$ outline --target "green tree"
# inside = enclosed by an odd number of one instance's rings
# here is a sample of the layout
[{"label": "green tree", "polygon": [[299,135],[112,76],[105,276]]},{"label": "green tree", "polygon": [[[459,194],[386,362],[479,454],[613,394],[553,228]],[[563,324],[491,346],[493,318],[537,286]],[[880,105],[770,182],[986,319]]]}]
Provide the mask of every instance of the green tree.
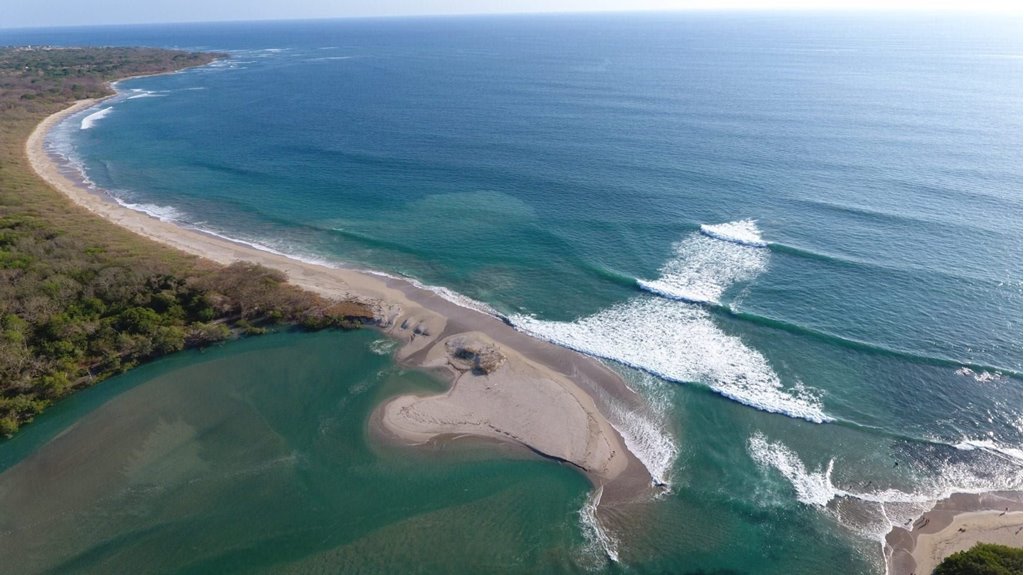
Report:
[{"label": "green tree", "polygon": [[274,324],[285,323],[309,328],[352,327],[373,319],[373,309],[357,302],[333,302],[289,284],[282,273],[249,263],[220,266],[156,244],[75,207],[32,172],[23,144],[40,120],[81,98],[96,98],[112,94],[107,82],[119,77],[166,72],[205,63],[226,55],[190,53],[148,48],[28,48],[0,47],[0,440],[28,422],[53,401],[152,358],[187,348],[208,345],[242,335],[258,335]]},{"label": "green tree", "polygon": [[1023,549],[1001,545],[979,543],[969,550],[955,553],[944,559],[934,571],[932,575],[1020,575],[1024,570]]}]

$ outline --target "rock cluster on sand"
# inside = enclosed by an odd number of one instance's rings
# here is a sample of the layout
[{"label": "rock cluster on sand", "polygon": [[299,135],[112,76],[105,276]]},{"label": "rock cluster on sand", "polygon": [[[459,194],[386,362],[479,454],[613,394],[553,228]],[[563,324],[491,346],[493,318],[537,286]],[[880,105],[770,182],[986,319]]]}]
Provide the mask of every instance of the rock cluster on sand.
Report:
[{"label": "rock cluster on sand", "polygon": [[438,437],[467,434],[518,443],[538,453],[570,463],[599,478],[610,479],[621,473],[627,465],[626,453],[617,435],[600,413],[592,399],[564,376],[524,357],[515,351],[501,346],[481,332],[466,332],[450,336],[427,347],[423,366],[453,372],[454,384],[447,393],[427,397],[404,395],[392,399],[381,408],[380,421],[388,432],[408,442],[421,443]]},{"label": "rock cluster on sand", "polygon": [[476,375],[486,375],[492,373],[500,367],[506,360],[497,347],[485,343],[477,339],[468,338],[464,336],[459,336],[451,339],[445,344],[448,355],[448,363],[459,372],[471,371]]}]

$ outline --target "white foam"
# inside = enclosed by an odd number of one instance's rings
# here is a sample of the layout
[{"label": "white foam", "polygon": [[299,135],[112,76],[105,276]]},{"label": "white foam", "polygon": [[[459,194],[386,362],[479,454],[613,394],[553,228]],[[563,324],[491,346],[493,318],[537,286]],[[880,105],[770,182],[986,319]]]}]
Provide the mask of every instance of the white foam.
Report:
[{"label": "white foam", "polygon": [[766,469],[774,469],[787,479],[800,502],[817,508],[867,539],[880,543],[884,548],[886,536],[895,526],[913,530],[913,522],[940,501],[956,493],[982,493],[999,490],[1020,489],[1021,482],[1019,463],[988,459],[972,462],[945,462],[938,465],[935,475],[917,480],[914,493],[891,488],[861,491],[837,487],[831,479],[835,461],[831,460],[825,468],[809,471],[795,452],[782,443],[769,441],[759,432],[748,440],[748,450],[753,460]]},{"label": "white foam", "polygon": [[[382,277],[404,281],[426,291],[431,291],[446,300],[461,307],[478,311],[500,318],[504,318],[504,316],[486,304],[463,295],[444,287],[428,285],[411,278],[371,269],[360,269],[361,272]],[[242,239],[209,229],[196,226],[192,226],[195,230],[223,239],[251,247],[255,249],[306,263],[337,269],[343,267],[337,262],[322,258],[299,255],[292,251],[281,250],[260,242]]]},{"label": "white foam", "polygon": [[[337,262],[322,258],[301,255],[287,247],[279,248],[257,241],[243,239],[192,223],[186,223],[182,213],[173,207],[142,203],[129,202],[99,188],[88,178],[83,163],[75,156],[70,137],[61,130],[63,124],[50,134],[48,143],[51,150],[61,155],[71,167],[77,170],[84,184],[96,191],[105,193],[124,207],[147,214],[160,220],[177,223],[207,234],[232,242],[248,246],[258,250],[289,258],[294,260],[331,268],[339,268],[343,266]],[[444,287],[428,285],[411,278],[374,270],[365,269],[360,271],[378,276],[406,281],[419,288],[431,292],[456,305],[491,315],[500,319],[505,319],[503,315],[490,306]],[[201,87],[193,89],[206,89]]]},{"label": "white foam", "polygon": [[136,89],[132,89],[132,95],[127,96],[126,100],[131,100],[143,98],[165,97],[168,94],[165,92],[159,92],[146,90]]},{"label": "white foam", "polygon": [[593,554],[599,552],[615,563],[619,563],[618,543],[603,527],[597,516],[597,509],[603,493],[603,487],[599,487],[590,494],[579,512],[579,516],[583,532],[588,544],[586,549]]},{"label": "white foam", "polygon": [[249,60],[247,61],[239,60],[231,59],[217,60],[199,68],[195,68],[194,70],[201,73],[206,72],[215,72],[239,69],[246,69],[245,64],[250,64],[255,63],[255,60]]},{"label": "white foam", "polygon": [[173,207],[169,206],[162,206],[154,204],[138,203],[132,203],[112,195],[111,195],[118,204],[126,208],[136,211],[144,213],[159,220],[167,222],[176,222],[180,221],[183,215],[180,211]]},{"label": "white foam", "polygon": [[671,394],[673,389],[647,373],[631,371],[622,375],[629,387],[645,400],[644,405],[628,406],[608,395],[602,398],[609,409],[609,422],[621,435],[627,448],[645,467],[656,484],[664,487],[666,492],[671,489],[673,465],[679,454],[679,443],[670,431],[671,410],[673,406]]},{"label": "white foam", "polygon": [[713,238],[742,245],[757,247],[765,247],[769,245],[761,236],[755,220],[751,219],[737,221],[712,225],[701,225],[700,229],[702,233]]},{"label": "white foam", "polygon": [[778,413],[819,423],[832,420],[824,411],[821,401],[805,388],[786,389],[763,355],[744,344],[740,338],[726,334],[715,324],[707,310],[683,302],[641,296],[570,323],[547,321],[520,315],[509,316],[509,320],[518,328],[532,335],[585,353],[619,362],[668,380],[682,383],[699,382],[726,397],[767,412]]},{"label": "white foam", "polygon": [[398,346],[398,342],[399,341],[387,338],[384,338],[373,341],[369,346],[372,353],[383,356],[391,354]]},{"label": "white foam", "polygon": [[[723,241],[699,234],[694,234],[675,244],[673,256],[660,270],[660,277],[655,280],[637,280],[641,288],[661,296],[694,303],[718,304],[725,291],[737,283],[750,281],[766,269],[770,253],[765,250],[754,248],[747,244]],[[715,227],[730,226],[746,222],[734,222]],[[756,233],[755,226],[750,233]]]},{"label": "white foam", "polygon": [[1014,447],[1002,445],[992,440],[988,439],[977,440],[968,438],[955,445],[956,449],[968,451],[979,449],[1003,455],[1011,458],[1020,462],[1024,461],[1024,451],[1019,447]]},{"label": "white foam", "polygon": [[715,305],[720,303],[717,298],[708,296],[707,294],[699,291],[689,291],[659,280],[647,280],[637,279],[637,284],[641,289],[662,297],[673,299],[696,304]]},{"label": "white foam", "polygon": [[828,504],[837,494],[831,480],[835,460],[830,460],[825,469],[809,472],[799,458],[797,454],[781,443],[770,443],[762,434],[758,433],[748,440],[748,449],[752,458],[763,467],[776,469],[791,483],[796,493],[797,500],[803,503],[822,507]]},{"label": "white foam", "polygon": [[[786,389],[763,354],[745,345],[738,337],[727,335],[716,325],[709,311],[692,302],[718,303],[727,290],[738,283],[751,281],[767,267],[769,252],[746,244],[723,241],[695,233],[675,244],[673,257],[662,268],[660,277],[653,281],[638,280],[641,286],[660,295],[673,294],[671,298],[640,296],[570,323],[546,321],[523,315],[509,316],[509,321],[524,332],[585,353],[616,361],[672,381],[683,383],[700,382],[725,397],[762,410],[821,423],[829,420],[816,393],[801,384]],[[711,227],[744,230],[749,240],[760,237],[752,219]]]},{"label": "white foam", "polygon": [[298,255],[294,253],[286,251],[282,251],[270,246],[256,241],[246,240],[223,234],[213,230],[196,226],[191,226],[194,230],[207,234],[232,242],[248,246],[258,250],[288,258],[293,260],[331,268],[340,268],[338,264],[329,260],[313,257]]},{"label": "white foam", "polygon": [[956,370],[955,369],[955,374],[967,377],[971,377],[976,381],[980,383],[986,383],[992,381],[998,381],[1002,379],[1002,376],[998,373],[994,373],[984,370],[977,372],[966,366],[963,366]]},{"label": "white foam", "polygon": [[480,312],[504,320],[505,316],[490,306],[484,303],[461,294],[443,286],[436,286],[423,283],[413,278],[372,269],[362,269],[361,272],[386,278],[403,281],[408,283],[419,289],[431,292],[435,294],[449,302],[464,308]]},{"label": "white foam", "polygon": [[113,108],[111,107],[107,107],[86,116],[81,120],[80,129],[83,130],[91,129],[96,123],[109,115]]},{"label": "white foam", "polygon": [[792,484],[797,494],[797,499],[803,503],[822,506],[837,498],[846,497],[872,503],[927,503],[946,498],[955,493],[978,493],[1011,488],[1020,483],[1020,477],[1013,478],[1014,465],[1003,466],[986,463],[983,467],[962,462],[943,464],[937,476],[921,482],[917,492],[911,493],[895,489],[867,491],[856,491],[836,487],[831,480],[834,461],[830,461],[826,471],[808,472],[796,453],[780,442],[769,442],[762,433],[757,433],[748,440],[748,450],[752,458],[762,466],[775,468]]}]

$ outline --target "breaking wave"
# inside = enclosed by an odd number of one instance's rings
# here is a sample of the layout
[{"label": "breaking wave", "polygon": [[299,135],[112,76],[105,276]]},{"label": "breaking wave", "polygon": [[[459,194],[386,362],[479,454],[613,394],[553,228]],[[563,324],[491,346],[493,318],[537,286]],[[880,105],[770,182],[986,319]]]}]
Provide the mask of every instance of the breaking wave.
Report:
[{"label": "breaking wave", "polygon": [[752,219],[747,219],[727,223],[711,225],[705,224],[700,226],[701,233],[720,240],[753,247],[767,247],[769,244],[761,237],[760,230],[757,228],[756,221]]},{"label": "breaking wave", "polygon": [[130,100],[146,98],[164,97],[168,95],[167,91],[158,91],[139,89],[131,89],[130,92],[125,99]]},{"label": "breaking wave", "polygon": [[112,195],[110,195],[118,204],[126,208],[143,213],[164,222],[179,222],[183,216],[182,212],[171,206],[162,206],[154,204],[140,203],[132,203]]},{"label": "breaking wave", "polygon": [[[749,244],[723,240],[695,232],[675,245],[673,258],[663,266],[659,279],[646,283],[648,291],[670,292],[679,296],[674,298],[639,296],[573,322],[554,322],[523,315],[510,315],[508,321],[524,332],[578,351],[617,362],[674,382],[703,384],[720,395],[767,412],[782,414],[819,423],[832,420],[825,412],[818,393],[801,385],[785,387],[766,358],[739,338],[725,333],[715,323],[710,311],[693,302],[718,302],[730,287],[752,280],[767,267],[769,252]],[[752,220],[710,226],[714,230],[742,231],[749,242],[760,237]]]},{"label": "breaking wave", "polygon": [[87,130],[93,128],[96,124],[98,122],[108,116],[113,109],[112,107],[107,107],[86,116],[81,120],[80,127],[81,130]]},{"label": "breaking wave", "polygon": [[[832,516],[841,524],[866,538],[884,544],[886,535],[895,527],[907,528],[939,501],[957,493],[980,493],[1021,488],[1020,459],[985,456],[969,459],[941,456],[928,465],[932,470],[925,479],[915,482],[915,491],[909,492],[893,488],[877,488],[869,491],[871,482],[859,488],[837,486],[833,480],[834,459],[815,469],[808,469],[797,453],[783,443],[770,441],[760,431],[748,439],[748,454],[763,470],[780,473],[791,486],[799,502],[819,509]],[[941,449],[950,450],[949,446],[933,446]]]},{"label": "breaking wave", "polygon": [[603,487],[599,487],[589,494],[587,499],[579,511],[579,518],[583,533],[587,543],[585,551],[588,556],[602,555],[611,561],[617,563],[619,562],[618,547],[618,542],[605,530],[597,516],[597,510],[603,494]]},{"label": "breaking wave", "polygon": [[716,325],[708,311],[686,303],[650,297],[638,297],[571,323],[546,321],[514,314],[508,318],[515,327],[532,335],[584,353],[612,360],[674,382],[683,383],[699,382],[723,396],[767,412],[782,414],[819,423],[831,420],[815,393],[801,387],[785,388],[764,355],[744,344],[740,338],[726,334]]},{"label": "breaking wave", "polygon": [[[752,247],[753,238],[761,238],[752,220],[701,227],[702,234],[694,234],[675,244],[672,258],[659,270],[660,276],[655,280],[637,280],[637,284],[643,289],[660,296],[693,303],[708,304],[719,304],[726,290],[740,282],[749,282],[766,269],[770,252]],[[719,235],[709,235],[704,228],[723,228],[732,229],[733,224],[743,224],[741,236],[748,238],[743,242],[722,239]]]},{"label": "breaking wave", "polygon": [[621,435],[628,450],[636,456],[648,471],[655,484],[667,490],[671,488],[673,465],[680,454],[680,446],[675,436],[671,433],[673,400],[671,395],[673,390],[650,375],[642,372],[631,371],[622,375],[628,386],[644,400],[642,405],[628,406],[610,397],[604,398],[609,410],[609,422]]},{"label": "breaking wave", "polygon": [[1008,458],[1019,462],[1024,461],[1024,451],[1019,447],[1013,447],[1002,445],[994,441],[987,439],[981,440],[969,439],[965,439],[953,446],[958,449],[964,451],[982,450]]}]

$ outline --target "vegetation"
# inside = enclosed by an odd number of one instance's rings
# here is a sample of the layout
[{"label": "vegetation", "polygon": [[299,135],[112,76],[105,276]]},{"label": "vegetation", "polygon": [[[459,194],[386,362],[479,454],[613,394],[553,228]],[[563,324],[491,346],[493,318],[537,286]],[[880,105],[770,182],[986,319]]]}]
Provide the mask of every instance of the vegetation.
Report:
[{"label": "vegetation", "polygon": [[1024,570],[1024,549],[1001,545],[980,543],[968,550],[952,554],[942,561],[933,572],[934,575],[1020,575]]},{"label": "vegetation", "polygon": [[115,48],[62,49],[50,48],[0,48],[0,436],[9,436],[55,400],[149,359],[186,348],[206,345],[241,334],[259,334],[273,324],[293,324],[312,329],[353,326],[373,318],[370,308],[355,302],[332,302],[287,284],[282,273],[245,262],[222,267],[144,239],[84,211],[39,179],[28,165],[23,143],[40,120],[80,99],[110,95],[107,82],[122,77],[166,72],[207,63],[218,55],[151,49]]}]

